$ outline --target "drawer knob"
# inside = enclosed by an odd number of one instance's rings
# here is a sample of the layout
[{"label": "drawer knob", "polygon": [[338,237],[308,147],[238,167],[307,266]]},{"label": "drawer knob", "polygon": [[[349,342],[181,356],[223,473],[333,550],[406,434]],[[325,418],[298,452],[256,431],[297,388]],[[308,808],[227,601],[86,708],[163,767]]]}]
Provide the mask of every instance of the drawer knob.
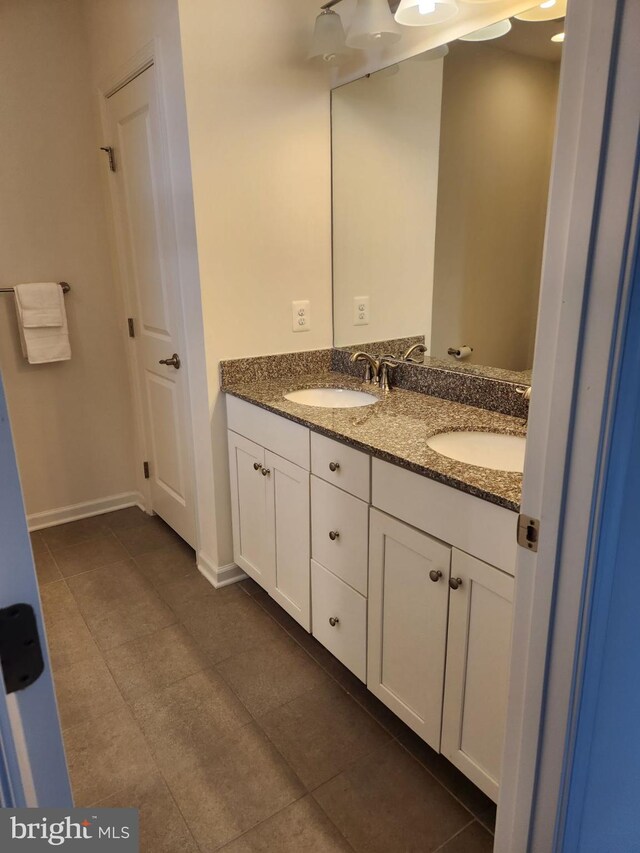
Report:
[{"label": "drawer knob", "polygon": [[339,470],[340,468],[340,464],[336,462],[330,462],[329,464],[329,468],[331,472],[335,472]]},{"label": "drawer knob", "polygon": [[266,477],[270,475],[271,473],[270,469],[269,469],[262,467],[261,472],[264,477]]},{"label": "drawer knob", "polygon": [[336,627],[339,623],[340,621],[338,617],[330,617],[329,619],[329,623],[332,627]]},{"label": "drawer knob", "polygon": [[340,538],[339,537],[340,535],[338,531],[330,531],[329,533],[329,537],[331,541],[335,541]]},{"label": "drawer knob", "polygon": [[442,571],[438,570],[431,570],[429,574],[430,580],[434,582],[438,582],[442,577]]},{"label": "drawer knob", "polygon": [[449,585],[452,590],[457,590],[461,585],[462,587],[463,582],[461,578],[450,578],[449,583]]},{"label": "drawer knob", "polygon": [[255,471],[261,471],[262,467],[262,464],[259,462],[255,462],[253,465]]}]

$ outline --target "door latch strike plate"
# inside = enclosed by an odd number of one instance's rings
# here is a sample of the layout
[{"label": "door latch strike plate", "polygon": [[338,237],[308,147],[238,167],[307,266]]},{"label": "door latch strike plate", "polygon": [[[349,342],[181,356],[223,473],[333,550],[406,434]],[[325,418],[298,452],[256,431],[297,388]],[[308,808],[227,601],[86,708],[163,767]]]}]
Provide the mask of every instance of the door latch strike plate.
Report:
[{"label": "door latch strike plate", "polygon": [[44,661],[34,608],[24,603],[17,603],[7,607],[0,609],[0,656],[6,692],[8,694],[25,689],[35,682],[44,671]]},{"label": "door latch strike plate", "polygon": [[540,530],[540,520],[521,514],[518,518],[517,539],[518,545],[526,549],[535,553],[538,551],[538,546]]},{"label": "door latch strike plate", "polygon": [[135,338],[135,330],[134,319],[132,318],[128,318],[128,329],[129,337],[131,338]]},{"label": "door latch strike plate", "polygon": [[144,475],[145,479],[150,479],[150,473],[149,462],[145,461],[143,464]]}]

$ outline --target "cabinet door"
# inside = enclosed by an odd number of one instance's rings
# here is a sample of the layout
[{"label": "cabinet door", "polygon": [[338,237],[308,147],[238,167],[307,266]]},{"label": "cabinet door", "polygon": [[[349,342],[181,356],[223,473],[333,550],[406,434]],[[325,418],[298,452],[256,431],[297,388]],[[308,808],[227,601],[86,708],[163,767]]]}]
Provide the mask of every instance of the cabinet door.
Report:
[{"label": "cabinet door", "polygon": [[265,452],[262,447],[229,430],[228,437],[229,446],[234,552],[234,559],[237,565],[259,584],[270,592],[273,586],[272,565],[268,543],[269,532],[266,521],[266,496],[269,485],[269,478],[262,475],[265,459]]},{"label": "cabinet door", "polygon": [[308,631],[311,627],[310,604],[310,519],[309,472],[270,452],[265,452],[265,469],[269,472],[266,479],[269,485],[266,496],[266,508],[267,526],[270,535],[269,550],[270,575],[274,582],[269,590],[274,599]]},{"label": "cabinet door", "polygon": [[447,655],[447,669],[443,718],[442,753],[489,796],[497,801],[506,715],[511,639],[512,607],[514,580],[511,576],[454,548],[452,562],[452,577],[462,579],[459,588],[450,592],[450,606]]},{"label": "cabinet door", "polygon": [[436,540],[373,509],[370,518],[370,540],[367,685],[372,692],[435,749],[439,752],[443,693],[451,548]]}]

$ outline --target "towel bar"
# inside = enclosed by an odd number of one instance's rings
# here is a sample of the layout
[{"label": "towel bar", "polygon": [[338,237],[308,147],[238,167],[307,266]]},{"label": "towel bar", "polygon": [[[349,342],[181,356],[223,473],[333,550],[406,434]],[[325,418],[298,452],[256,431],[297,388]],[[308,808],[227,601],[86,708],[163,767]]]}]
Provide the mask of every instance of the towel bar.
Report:
[{"label": "towel bar", "polygon": [[[71,286],[66,282],[58,282],[65,294],[71,290]],[[14,293],[14,287],[9,287],[7,288],[0,288],[0,293]]]}]

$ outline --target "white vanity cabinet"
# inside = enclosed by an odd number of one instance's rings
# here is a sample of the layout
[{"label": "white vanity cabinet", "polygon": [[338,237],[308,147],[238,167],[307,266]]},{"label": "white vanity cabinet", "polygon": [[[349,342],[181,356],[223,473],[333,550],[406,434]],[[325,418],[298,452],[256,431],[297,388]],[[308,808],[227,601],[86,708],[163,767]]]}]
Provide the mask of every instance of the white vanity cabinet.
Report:
[{"label": "white vanity cabinet", "polygon": [[507,574],[469,555],[453,549],[451,575],[456,589],[450,590],[446,673],[444,699],[441,752],[491,798],[497,801],[507,704],[514,578]]},{"label": "white vanity cabinet", "polygon": [[491,798],[497,799],[506,714],[516,549],[516,517],[513,512],[353,448],[231,396],[227,403],[235,562],[362,681],[370,690],[434,749],[441,752]]},{"label": "white vanity cabinet", "polygon": [[[232,504],[232,516],[235,562],[260,585],[295,619],[308,631],[311,627],[310,584],[310,529],[309,430],[230,397],[228,408],[229,431],[228,435]],[[269,442],[270,447],[261,445],[256,439]],[[282,453],[274,452],[273,446]]]},{"label": "white vanity cabinet", "polygon": [[447,638],[447,620],[451,551],[450,547],[411,527],[376,510],[371,510],[369,585],[368,650],[367,687],[438,752],[440,747],[442,704]]}]

